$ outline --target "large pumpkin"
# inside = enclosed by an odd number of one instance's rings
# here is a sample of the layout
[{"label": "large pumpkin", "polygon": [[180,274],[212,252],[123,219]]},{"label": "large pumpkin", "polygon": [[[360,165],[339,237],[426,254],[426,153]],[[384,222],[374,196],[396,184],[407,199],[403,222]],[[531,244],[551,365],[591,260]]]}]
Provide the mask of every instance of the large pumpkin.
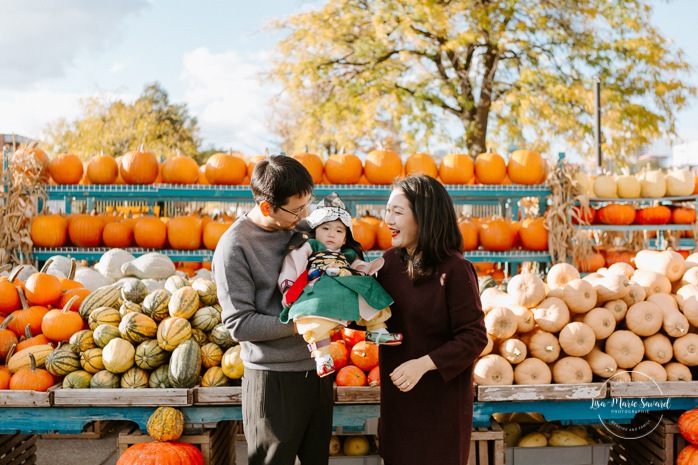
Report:
[{"label": "large pumpkin", "polygon": [[167,226],[163,221],[156,217],[152,216],[148,216],[139,218],[134,227],[134,241],[139,247],[148,248],[154,248],[158,249],[163,247],[167,240]]},{"label": "large pumpkin", "polygon": [[472,179],[474,175],[474,165],[473,160],[469,155],[460,153],[454,153],[445,155],[440,164],[439,169],[439,179],[445,184],[468,184]]},{"label": "large pumpkin", "polygon": [[197,162],[193,158],[184,156],[176,156],[167,160],[162,164],[161,171],[162,182],[170,184],[194,184],[198,181],[199,175],[199,170]]},{"label": "large pumpkin", "polygon": [[679,418],[678,425],[680,432],[684,438],[692,444],[698,446],[698,407],[683,413]]},{"label": "large pumpkin", "polygon": [[35,247],[61,247],[66,243],[68,234],[68,223],[64,216],[56,214],[54,215],[40,215],[34,218],[31,224],[30,236]]},{"label": "large pumpkin", "polygon": [[177,442],[165,442],[157,441],[148,443],[137,443],[127,449],[118,459],[117,465],[142,465],[151,464],[184,465],[204,465],[204,458],[202,453],[196,446],[189,444]]},{"label": "large pumpkin", "polygon": [[324,166],[324,172],[327,179],[331,184],[357,184],[363,173],[363,168],[361,160],[355,154],[334,154],[329,156]]},{"label": "large pumpkin", "polygon": [[82,161],[76,155],[68,153],[63,153],[55,156],[51,161],[49,165],[49,172],[53,180],[58,184],[74,185],[79,183],[82,178],[84,171]]},{"label": "large pumpkin", "polygon": [[408,176],[412,174],[423,174],[435,178],[438,176],[438,170],[435,162],[431,155],[424,153],[414,153],[408,157],[405,163],[405,175]]},{"label": "large pumpkin", "polygon": [[683,448],[677,457],[676,461],[676,465],[698,465],[698,446],[690,444]]},{"label": "large pumpkin", "polygon": [[180,250],[195,250],[201,248],[202,234],[201,219],[193,216],[184,216],[170,219],[167,225],[167,236],[169,244],[173,249]]},{"label": "large pumpkin", "polygon": [[671,210],[668,206],[660,205],[647,207],[636,210],[635,223],[647,225],[660,225],[669,223],[672,214]]},{"label": "large pumpkin", "polygon": [[310,173],[315,184],[320,184],[323,179],[323,173],[324,171],[322,159],[318,155],[306,152],[302,152],[290,156],[300,162]]},{"label": "large pumpkin", "polygon": [[516,184],[531,185],[540,184],[544,179],[546,170],[544,160],[539,152],[528,150],[516,150],[510,156],[507,168],[507,173],[512,183]]},{"label": "large pumpkin", "polygon": [[617,204],[613,203],[602,207],[597,210],[597,218],[599,222],[603,224],[620,225],[629,225],[633,223],[636,214],[633,206],[629,204]]},{"label": "large pumpkin", "polygon": [[159,165],[156,156],[150,152],[138,150],[134,150],[126,153],[122,156],[119,172],[125,183],[140,185],[154,183],[159,173]]},{"label": "large pumpkin", "polygon": [[368,223],[356,219],[352,219],[352,234],[355,240],[361,245],[362,249],[366,251],[370,250],[374,247],[376,240],[376,234],[372,226]]},{"label": "large pumpkin", "polygon": [[230,153],[215,153],[207,160],[205,172],[206,178],[211,185],[237,185],[241,184],[247,172],[247,167],[243,157]]},{"label": "large pumpkin", "polygon": [[214,251],[219,241],[222,236],[228,229],[232,224],[232,222],[226,221],[211,221],[206,224],[203,230],[203,243],[206,248]]},{"label": "large pumpkin", "polygon": [[133,228],[129,222],[121,221],[114,221],[116,222],[111,222],[105,225],[102,234],[102,241],[105,246],[112,248],[125,248],[130,247],[133,241]]},{"label": "large pumpkin", "polygon": [[462,251],[471,251],[477,249],[479,242],[478,236],[479,234],[479,228],[477,223],[470,218],[463,218],[458,221],[458,226],[462,236],[463,240]]},{"label": "large pumpkin", "polygon": [[119,166],[115,158],[107,155],[98,155],[90,158],[87,166],[86,175],[91,184],[111,184],[115,182],[119,174]]},{"label": "large pumpkin", "polygon": [[516,239],[516,231],[511,222],[500,217],[492,217],[481,222],[479,232],[479,242],[487,251],[506,251],[512,248]]},{"label": "large pumpkin", "polygon": [[368,182],[372,184],[385,185],[393,183],[395,179],[399,177],[402,173],[402,160],[397,152],[390,150],[373,150],[367,154],[364,166],[364,174]]},{"label": "large pumpkin", "polygon": [[104,222],[99,216],[83,214],[78,216],[71,220],[68,229],[70,239],[73,244],[79,247],[98,247],[101,243],[104,226]]},{"label": "large pumpkin", "polygon": [[548,250],[548,231],[544,223],[544,217],[540,217],[538,218],[527,218],[521,222],[519,230],[519,240],[524,249],[535,251],[544,251]]},{"label": "large pumpkin", "polygon": [[504,158],[498,154],[490,152],[478,154],[475,160],[474,167],[475,180],[479,183],[487,185],[497,185],[502,184],[507,174],[507,166]]}]

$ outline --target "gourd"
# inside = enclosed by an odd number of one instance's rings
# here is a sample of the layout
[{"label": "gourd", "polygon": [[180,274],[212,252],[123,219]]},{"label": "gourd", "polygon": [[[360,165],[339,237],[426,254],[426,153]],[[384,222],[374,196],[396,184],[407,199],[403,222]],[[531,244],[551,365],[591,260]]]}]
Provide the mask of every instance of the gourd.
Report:
[{"label": "gourd", "polygon": [[494,287],[485,289],[481,294],[480,298],[483,311],[487,312],[496,307],[508,307],[515,305],[513,301],[513,297],[506,292]]},{"label": "gourd", "polygon": [[572,313],[585,313],[595,307],[597,302],[596,290],[591,282],[577,278],[569,281],[563,288],[563,294],[562,299]]},{"label": "gourd", "polygon": [[146,285],[140,280],[136,278],[124,278],[117,283],[120,287],[120,296],[123,301],[128,301],[137,304],[141,304],[148,293]]},{"label": "gourd", "polygon": [[616,328],[616,319],[612,311],[607,308],[601,307],[597,307],[583,315],[582,322],[587,325],[592,329],[596,340],[603,340],[610,336]]},{"label": "gourd", "polygon": [[631,331],[623,330],[613,332],[606,341],[605,348],[605,352],[613,357],[620,368],[632,368],[642,361],[644,354],[644,346],[640,337]]},{"label": "gourd", "polygon": [[130,313],[144,313],[141,305],[126,300],[122,304],[119,309],[119,313],[123,320],[126,315]]},{"label": "gourd", "polygon": [[214,327],[221,323],[220,314],[215,308],[209,306],[203,307],[197,310],[193,316],[189,320],[192,328],[206,332],[210,332]]},{"label": "gourd", "polygon": [[689,367],[698,366],[698,334],[690,333],[674,340],[673,345],[674,356],[677,361]]},{"label": "gourd", "polygon": [[149,418],[147,424],[147,431],[150,436],[157,441],[174,441],[180,438],[184,429],[184,416],[180,410],[170,407],[158,407]]},{"label": "gourd", "polygon": [[168,374],[169,370],[169,364],[164,364],[152,371],[149,378],[149,384],[148,382],[150,388],[171,388],[172,386],[169,380]]},{"label": "gourd", "polygon": [[152,370],[167,363],[170,357],[170,353],[161,348],[158,344],[157,340],[147,340],[138,345],[135,350],[134,361],[137,367],[147,370]]},{"label": "gourd", "polygon": [[492,351],[494,347],[494,341],[491,336],[490,334],[486,333],[487,343],[485,347],[480,354],[480,356],[484,356],[490,354]]},{"label": "gourd", "polygon": [[106,324],[118,328],[121,321],[121,316],[118,310],[112,307],[100,307],[91,312],[87,320],[90,329],[94,331],[99,325]]},{"label": "gourd", "polygon": [[619,367],[616,371],[615,375],[613,375],[613,381],[616,382],[630,382],[632,381],[630,373],[624,369],[620,368]]},{"label": "gourd", "polygon": [[221,368],[226,376],[231,379],[240,379],[244,373],[244,368],[242,360],[240,356],[241,348],[240,344],[230,348],[223,354],[221,362]]},{"label": "gourd", "polygon": [[208,343],[201,346],[202,361],[202,365],[207,368],[220,365],[223,355],[223,351],[217,344],[213,343]]},{"label": "gourd", "polygon": [[652,361],[662,364],[668,363],[673,357],[673,349],[672,344],[669,338],[660,333],[658,333],[644,339],[643,338],[643,343],[645,350],[645,358]]},{"label": "gourd", "polygon": [[117,326],[109,324],[101,324],[94,329],[93,334],[93,339],[96,347],[103,348],[113,339],[121,336],[120,332]]},{"label": "gourd", "polygon": [[694,408],[685,412],[679,417],[678,422],[679,431],[684,438],[692,444],[698,445],[698,409]]},{"label": "gourd", "polygon": [[641,195],[645,198],[660,198],[665,196],[666,192],[666,178],[664,174],[661,170],[653,170],[649,171],[644,171],[638,174],[641,184]]},{"label": "gourd", "polygon": [[478,359],[475,363],[473,370],[473,381],[478,385],[512,385],[514,378],[514,370],[507,360],[499,355],[494,354],[490,354]]},{"label": "gourd", "polygon": [[164,286],[165,289],[172,294],[179,289],[184,287],[189,286],[188,280],[183,277],[179,275],[175,274],[176,275],[169,276],[166,280]]},{"label": "gourd", "polygon": [[103,350],[102,356],[105,369],[116,374],[120,374],[125,372],[134,365],[135,349],[131,343],[124,339],[120,338],[113,338]]},{"label": "gourd", "polygon": [[553,366],[552,371],[552,375],[554,383],[561,384],[590,383],[593,378],[593,373],[588,363],[583,358],[568,356],[557,361]]},{"label": "gourd", "polygon": [[93,331],[88,329],[77,331],[69,340],[69,342],[72,346],[75,353],[79,355],[82,352],[88,349],[96,347],[93,335]]},{"label": "gourd", "polygon": [[533,308],[539,304],[545,299],[546,295],[544,282],[536,275],[532,273],[522,273],[511,278],[507,286],[507,292],[513,299],[515,304],[529,308]]},{"label": "gourd", "polygon": [[666,186],[666,196],[677,196],[681,197],[685,196],[689,196],[693,194],[695,187],[695,179],[692,172],[686,168],[682,169],[675,167],[673,167],[668,170],[665,178]]},{"label": "gourd", "polygon": [[142,304],[143,313],[147,315],[156,321],[160,321],[169,316],[169,311],[168,306],[171,296],[170,292],[164,289],[157,289],[146,296],[143,301]]},{"label": "gourd", "polygon": [[149,375],[146,371],[138,367],[133,366],[121,375],[120,384],[120,388],[148,388]]},{"label": "gourd", "polygon": [[94,374],[93,375],[90,381],[90,388],[95,389],[114,389],[120,387],[120,376],[107,370],[101,370]]},{"label": "gourd", "polygon": [[63,380],[62,387],[65,389],[85,389],[90,387],[90,382],[93,375],[83,370],[77,370],[65,376]]},{"label": "gourd", "polygon": [[198,292],[201,303],[208,306],[212,305],[218,302],[217,293],[217,287],[214,281],[200,278],[193,281],[194,282],[190,285]]},{"label": "gourd", "polygon": [[229,330],[222,324],[219,324],[211,331],[210,336],[210,340],[215,343],[219,345],[222,349],[226,350],[235,345],[236,341],[232,337]]},{"label": "gourd", "polygon": [[530,355],[541,360],[546,363],[552,363],[559,357],[560,351],[559,341],[555,335],[549,332],[538,329],[527,335],[527,341],[524,341],[526,344]]},{"label": "gourd", "polygon": [[76,270],[74,280],[83,285],[83,287],[93,292],[104,286],[113,285],[114,280],[105,276],[91,268],[87,267],[81,267]]},{"label": "gourd", "polygon": [[575,279],[579,279],[580,277],[579,271],[573,266],[567,263],[558,263],[551,267],[546,277],[546,282],[551,290],[553,289],[562,288],[569,282]]},{"label": "gourd", "polygon": [[595,347],[583,358],[587,361],[593,373],[594,374],[602,378],[610,378],[617,372],[617,363],[613,357],[603,352],[599,348]]},{"label": "gourd", "polygon": [[509,307],[509,308],[516,318],[517,325],[516,332],[519,333],[526,333],[534,329],[535,324],[535,320],[533,312],[529,309],[525,307],[521,306],[513,306]]},{"label": "gourd", "polygon": [[586,355],[593,349],[595,342],[595,336],[593,330],[586,324],[579,322],[572,322],[563,327],[559,334],[558,339],[560,345],[564,352],[571,356],[580,357]]},{"label": "gourd", "polygon": [[57,349],[47,356],[45,360],[45,367],[48,372],[57,377],[65,376],[70,373],[81,369],[81,367],[79,355],[71,351],[61,350]]},{"label": "gourd", "polygon": [[44,366],[46,358],[54,349],[50,344],[42,344],[40,345],[36,345],[25,348],[13,354],[8,360],[6,365],[10,372],[14,374],[21,369],[30,369],[31,365],[31,360],[33,357],[36,367],[40,368]]},{"label": "gourd", "polygon": [[193,329],[192,327],[191,334],[191,339],[195,342],[200,346],[201,346],[209,342],[208,337],[208,335],[202,331],[198,329]]},{"label": "gourd", "polygon": [[221,367],[217,366],[213,366],[208,368],[202,378],[201,383],[201,387],[213,387],[226,386],[230,385],[231,381],[224,373]]},{"label": "gourd", "polygon": [[108,285],[95,290],[88,296],[81,303],[78,311],[83,320],[87,321],[90,315],[95,309],[103,307],[110,307],[118,309],[120,305],[120,298],[118,286]]},{"label": "gourd", "polygon": [[488,312],[485,318],[485,325],[488,333],[495,339],[503,340],[511,337],[516,333],[518,324],[515,316],[512,311],[504,307],[497,307]]},{"label": "gourd", "polygon": [[94,269],[104,276],[114,280],[119,280],[123,278],[124,274],[121,270],[123,264],[133,261],[136,257],[125,250],[118,248],[113,248],[104,253],[101,257],[98,263],[94,264]]},{"label": "gourd", "polygon": [[629,307],[625,317],[625,322],[628,329],[640,336],[650,336],[656,333],[661,329],[663,320],[662,311],[658,306],[651,302],[647,301],[643,302],[639,302]]},{"label": "gourd", "polygon": [[516,384],[524,385],[531,384],[550,384],[552,380],[552,374],[548,365],[543,361],[537,358],[528,358],[517,364],[514,370],[514,380]]},{"label": "gourd", "polygon": [[156,252],[152,252],[143,255],[131,261],[122,264],[121,269],[122,273],[126,276],[134,276],[140,279],[148,278],[157,279],[165,279],[176,273],[176,267],[170,258],[162,254]]},{"label": "gourd", "polygon": [[621,299],[627,295],[630,290],[630,281],[623,275],[617,275],[613,274],[611,275],[603,276],[598,278],[594,278],[587,276],[586,278],[593,286],[596,292],[597,300],[596,306],[602,304],[610,300],[614,300]]},{"label": "gourd", "polygon": [[190,286],[184,286],[174,291],[168,303],[169,315],[173,317],[181,317],[187,319],[193,316],[195,312],[199,309],[199,296],[196,290]]},{"label": "gourd", "polygon": [[199,374],[201,370],[201,351],[199,345],[195,342],[191,340],[186,340],[177,346],[174,350],[170,359],[168,376],[172,386],[176,388],[189,388],[194,387],[197,383]]},{"label": "gourd", "polygon": [[191,338],[191,325],[186,319],[177,317],[171,317],[162,321],[158,327],[157,336],[158,345],[164,350],[168,351],[172,351],[181,343]]},{"label": "gourd", "polygon": [[667,376],[666,371],[662,365],[654,361],[648,360],[644,360],[634,368],[631,374],[631,378],[633,381],[646,382],[648,381],[663,382],[667,380]]},{"label": "gourd", "polygon": [[622,299],[627,305],[631,305],[635,303],[640,302],[645,300],[647,296],[645,289],[639,284],[631,280],[630,283],[630,288],[628,294],[624,297]]},{"label": "gourd", "polygon": [[155,337],[157,332],[157,325],[153,319],[144,314],[135,312],[126,314],[118,326],[119,332],[122,338],[132,343],[140,343]]},{"label": "gourd", "polygon": [[605,198],[617,198],[617,186],[616,181],[614,177],[610,175],[599,175],[594,179],[593,183],[593,187],[594,193],[596,197]]},{"label": "gourd", "polygon": [[551,297],[544,300],[537,305],[532,311],[536,322],[541,329],[553,333],[560,331],[570,320],[570,313],[564,301],[555,297]]},{"label": "gourd", "polygon": [[525,344],[518,339],[512,338],[501,341],[498,347],[498,353],[513,365],[520,363],[526,358],[527,352]]},{"label": "gourd", "polygon": [[623,262],[617,262],[612,264],[608,267],[607,274],[615,274],[624,276],[630,280],[634,274],[635,268],[631,265],[627,263]]},{"label": "gourd", "polygon": [[635,257],[635,264],[638,270],[651,271],[667,277],[672,282],[677,281],[681,279],[686,269],[685,259],[678,252],[671,250],[658,251],[648,250],[640,250]]},{"label": "gourd", "polygon": [[89,373],[94,374],[105,369],[102,357],[103,348],[93,348],[85,351],[80,354],[80,362],[83,369]]},{"label": "gourd", "polygon": [[622,175],[615,178],[618,197],[623,198],[635,198],[640,197],[641,193],[641,184],[639,180],[633,175]]},{"label": "gourd", "polygon": [[670,294],[672,289],[671,283],[667,277],[659,273],[652,271],[637,269],[633,275],[632,280],[642,286],[645,292],[647,297],[656,293],[661,293]]},{"label": "gourd", "polygon": [[682,364],[677,362],[671,362],[664,365],[667,375],[667,381],[693,381],[692,374],[689,368]]}]

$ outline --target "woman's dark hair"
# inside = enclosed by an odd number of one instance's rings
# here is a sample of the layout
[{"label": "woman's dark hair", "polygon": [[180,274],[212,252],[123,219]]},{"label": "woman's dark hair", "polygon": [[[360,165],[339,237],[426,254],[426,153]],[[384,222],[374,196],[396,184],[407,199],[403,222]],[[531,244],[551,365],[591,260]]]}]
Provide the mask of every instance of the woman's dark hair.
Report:
[{"label": "woman's dark hair", "polygon": [[462,245],[462,236],[459,230],[453,202],[445,187],[435,179],[424,175],[411,175],[393,184],[393,189],[399,189],[406,195],[418,226],[418,241],[414,253],[410,256],[405,249],[401,249],[401,254],[408,264],[408,274],[415,283],[434,275],[439,264],[455,253],[460,253]]},{"label": "woman's dark hair", "polygon": [[256,204],[266,201],[275,209],[284,206],[290,197],[307,195],[312,192],[314,185],[312,177],[306,168],[294,158],[281,155],[274,155],[257,162],[250,180],[250,187]]}]

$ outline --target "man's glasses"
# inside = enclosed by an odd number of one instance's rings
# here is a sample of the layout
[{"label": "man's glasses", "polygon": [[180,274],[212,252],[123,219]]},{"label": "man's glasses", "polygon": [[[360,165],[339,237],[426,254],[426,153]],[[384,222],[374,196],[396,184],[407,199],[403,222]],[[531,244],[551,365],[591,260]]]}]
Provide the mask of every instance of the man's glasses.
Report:
[{"label": "man's glasses", "polygon": [[294,219],[298,219],[302,213],[308,209],[316,200],[314,197],[308,204],[302,207],[296,211],[292,211],[280,206],[277,208],[294,216]]}]

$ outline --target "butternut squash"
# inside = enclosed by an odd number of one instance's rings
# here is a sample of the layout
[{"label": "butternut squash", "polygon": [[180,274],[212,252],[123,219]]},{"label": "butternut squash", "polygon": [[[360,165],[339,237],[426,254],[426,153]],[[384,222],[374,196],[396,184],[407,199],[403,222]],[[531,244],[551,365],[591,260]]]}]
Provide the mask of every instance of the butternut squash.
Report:
[{"label": "butternut squash", "polygon": [[674,356],[677,361],[689,367],[698,366],[698,334],[690,333],[674,340],[673,345]]},{"label": "butternut squash", "polygon": [[499,354],[507,360],[510,364],[515,365],[522,362],[527,357],[527,350],[525,344],[518,339],[510,338],[502,341],[499,345],[498,350]]},{"label": "butternut squash", "polygon": [[688,333],[690,326],[688,321],[684,314],[677,310],[669,308],[663,308],[663,320],[662,327],[667,334],[672,337],[681,337]]},{"label": "butternut squash", "polygon": [[589,383],[593,381],[593,373],[588,363],[583,358],[568,356],[559,360],[554,364],[552,369],[553,381],[558,384],[566,384]]},{"label": "butternut squash", "polygon": [[489,354],[477,360],[473,368],[473,380],[476,385],[512,385],[514,378],[514,372],[512,367],[508,361],[499,355],[493,354]]},{"label": "butternut squash", "polygon": [[621,299],[629,306],[635,303],[643,301],[646,299],[646,293],[643,287],[639,284],[631,280],[630,283],[630,288],[627,296]]},{"label": "butternut squash", "polygon": [[615,375],[613,375],[613,377],[612,381],[617,382],[630,382],[632,381],[630,373],[624,369],[620,368],[619,367],[616,371]]},{"label": "butternut squash", "polygon": [[486,313],[497,307],[508,307],[513,304],[513,299],[505,292],[495,287],[491,287],[484,290],[480,296],[481,304],[483,311]]},{"label": "butternut squash", "polygon": [[660,333],[658,333],[643,339],[643,344],[645,348],[645,358],[652,361],[662,364],[668,363],[673,357],[673,347],[671,342],[668,337]]},{"label": "butternut squash", "polygon": [[578,278],[569,281],[563,288],[563,295],[562,299],[567,306],[570,312],[575,313],[585,313],[587,312],[596,306],[597,298],[596,291],[590,282]]},{"label": "butternut squash", "polygon": [[564,287],[569,282],[575,279],[580,279],[580,273],[575,267],[567,263],[558,263],[551,267],[546,277],[546,282],[551,290]]},{"label": "butternut squash", "polygon": [[594,347],[584,358],[586,360],[594,374],[602,378],[610,378],[617,372],[617,364],[614,358],[600,350],[598,347]]},{"label": "butternut squash", "polygon": [[607,274],[616,275],[622,275],[630,280],[634,274],[635,268],[631,265],[627,263],[623,262],[616,262],[609,266]]},{"label": "butternut squash", "polygon": [[661,309],[656,305],[649,301],[635,303],[629,308],[626,314],[625,320],[627,328],[639,336],[650,336],[658,332],[662,328],[663,317]]},{"label": "butternut squash", "polygon": [[517,326],[516,333],[526,333],[530,331],[534,328],[535,324],[535,320],[533,312],[529,309],[525,307],[512,305],[509,308],[515,316],[517,321]]},{"label": "butternut squash", "polygon": [[611,312],[617,323],[624,319],[627,312],[628,306],[624,300],[612,300],[607,302],[602,306]]},{"label": "butternut squash", "polygon": [[623,275],[610,274],[610,275],[599,278],[594,278],[588,279],[595,289],[597,297],[597,305],[600,305],[610,300],[614,300],[621,299],[626,296],[630,290],[630,281]]},{"label": "butternut squash", "polygon": [[552,297],[544,300],[536,307],[532,309],[536,323],[543,330],[553,333],[560,331],[570,320],[570,313],[565,303],[560,299]]},{"label": "butternut squash", "polygon": [[682,255],[673,250],[656,251],[652,250],[642,250],[636,253],[634,261],[638,270],[651,271],[667,277],[671,283],[678,280],[683,276],[686,268],[685,261]]},{"label": "butternut squash", "polygon": [[568,355],[580,357],[589,353],[593,348],[596,341],[593,330],[587,325],[581,322],[572,322],[563,327],[558,336],[559,343],[563,351]]},{"label": "butternut squash", "polygon": [[640,337],[631,331],[625,330],[619,330],[610,335],[606,341],[605,348],[605,352],[613,357],[620,368],[632,368],[642,361],[644,356],[644,346]]},{"label": "butternut squash", "polygon": [[480,355],[481,357],[489,354],[493,351],[494,342],[490,334],[488,333],[486,334],[487,338],[487,344],[483,350]]},{"label": "butternut squash", "polygon": [[663,293],[667,294],[671,293],[672,288],[671,283],[667,277],[659,273],[652,271],[637,269],[633,275],[632,281],[636,282],[642,286],[647,296],[657,293]]},{"label": "butternut squash", "polygon": [[587,325],[592,329],[596,340],[601,340],[605,339],[612,334],[616,327],[616,319],[613,313],[609,309],[602,307],[596,307],[589,312],[583,315],[582,322]]},{"label": "butternut squash", "polygon": [[663,382],[667,380],[667,375],[666,371],[662,365],[656,362],[649,360],[644,360],[635,367],[631,373],[631,380],[639,382],[649,382],[647,381]]},{"label": "butternut squash", "polygon": [[548,365],[543,361],[537,358],[528,358],[517,364],[514,370],[514,382],[519,385],[544,384],[550,384],[552,380],[552,374]]},{"label": "butternut squash", "polygon": [[698,285],[687,284],[677,291],[676,298],[679,307],[691,325],[698,327]]},{"label": "butternut squash", "polygon": [[531,356],[539,359],[546,363],[551,363],[558,359],[560,352],[560,345],[556,336],[549,332],[540,329],[536,329],[526,335],[526,338],[521,337],[527,346],[528,352]]},{"label": "butternut squash", "polygon": [[677,362],[671,362],[664,365],[667,375],[667,381],[692,381],[692,374],[689,368],[682,364]]},{"label": "butternut squash", "polygon": [[485,325],[488,333],[496,340],[501,340],[508,339],[516,333],[518,323],[516,317],[512,311],[504,307],[495,307],[486,314],[485,319]]},{"label": "butternut squash", "polygon": [[[681,286],[689,284],[698,285],[698,266],[694,266],[687,269],[682,278],[679,282]],[[692,254],[695,255],[698,257],[698,254]],[[687,264],[690,262],[686,262]]]},{"label": "butternut squash", "polygon": [[514,304],[530,308],[535,307],[545,299],[546,295],[544,282],[536,275],[532,273],[521,273],[511,278],[507,286],[507,293],[513,298]]}]

